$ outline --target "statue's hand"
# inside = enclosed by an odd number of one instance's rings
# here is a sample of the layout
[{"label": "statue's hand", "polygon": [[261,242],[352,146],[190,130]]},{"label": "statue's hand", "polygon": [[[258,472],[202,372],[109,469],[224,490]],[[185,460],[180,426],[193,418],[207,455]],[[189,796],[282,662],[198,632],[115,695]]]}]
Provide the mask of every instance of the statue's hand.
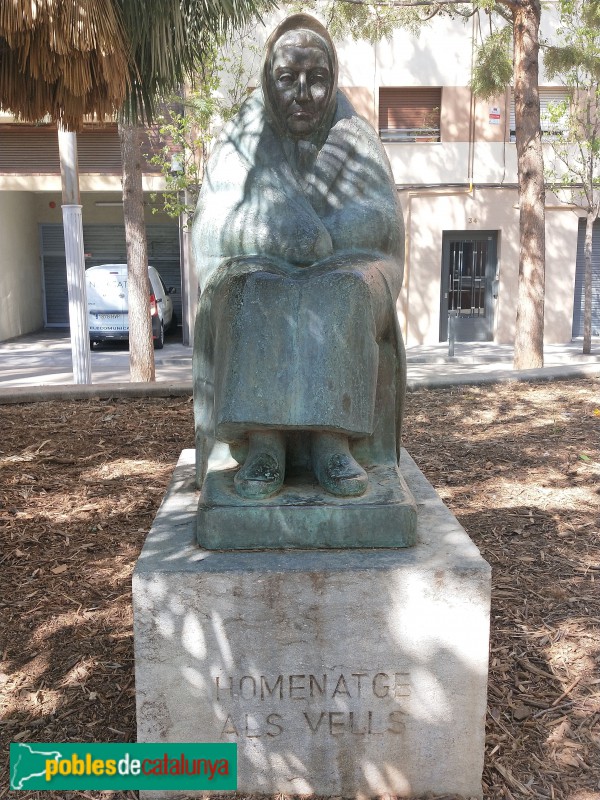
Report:
[{"label": "statue's hand", "polygon": [[305,230],[300,232],[298,238],[286,249],[285,256],[286,260],[298,267],[305,268],[310,266],[332,255],[333,253],[333,245],[331,236],[324,226],[320,226],[315,232],[316,234],[311,242],[306,234],[310,232]]},{"label": "statue's hand", "polygon": [[334,249],[331,236],[325,225],[310,208],[310,211],[299,204],[293,205],[285,202],[287,198],[282,197],[271,203],[271,212],[266,218],[254,213],[244,220],[239,212],[227,227],[229,246],[235,255],[245,252],[254,252],[282,259],[295,266],[306,267],[333,254]]}]

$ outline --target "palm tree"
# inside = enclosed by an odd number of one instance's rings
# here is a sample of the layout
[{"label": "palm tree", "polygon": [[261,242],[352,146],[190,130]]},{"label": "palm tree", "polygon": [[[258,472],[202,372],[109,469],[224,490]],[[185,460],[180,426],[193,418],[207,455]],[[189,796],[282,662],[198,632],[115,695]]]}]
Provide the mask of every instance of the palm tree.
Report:
[{"label": "palm tree", "polygon": [[34,122],[45,119],[58,123],[63,185],[63,207],[74,376],[77,383],[91,383],[85,293],[82,226],[78,184],[75,131],[80,129],[86,116],[101,118],[120,116],[124,173],[134,182],[127,185],[124,199],[130,287],[130,355],[132,380],[153,380],[154,370],[145,242],[141,246],[139,220],[142,207],[141,169],[137,181],[132,166],[137,159],[135,125],[152,121],[159,100],[173,91],[200,67],[211,38],[245,22],[272,0],[2,0],[0,7],[0,107],[24,121]]}]

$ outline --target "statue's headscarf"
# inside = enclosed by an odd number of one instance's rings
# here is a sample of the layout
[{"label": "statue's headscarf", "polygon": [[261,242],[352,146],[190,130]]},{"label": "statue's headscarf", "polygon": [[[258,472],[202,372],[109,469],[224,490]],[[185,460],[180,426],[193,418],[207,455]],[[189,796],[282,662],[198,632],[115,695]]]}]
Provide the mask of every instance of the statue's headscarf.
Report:
[{"label": "statue's headscarf", "polygon": [[307,31],[316,39],[326,53],[331,76],[331,82],[326,103],[326,109],[318,129],[308,137],[313,143],[318,144],[322,143],[326,137],[331,125],[336,110],[337,96],[338,64],[336,51],[332,40],[327,30],[316,18],[303,13],[299,13],[286,18],[271,34],[266,44],[261,76],[261,83],[265,107],[270,122],[280,135],[290,137],[289,133],[276,111],[276,106],[272,93],[272,69],[273,57],[276,46],[280,39],[291,32]]}]

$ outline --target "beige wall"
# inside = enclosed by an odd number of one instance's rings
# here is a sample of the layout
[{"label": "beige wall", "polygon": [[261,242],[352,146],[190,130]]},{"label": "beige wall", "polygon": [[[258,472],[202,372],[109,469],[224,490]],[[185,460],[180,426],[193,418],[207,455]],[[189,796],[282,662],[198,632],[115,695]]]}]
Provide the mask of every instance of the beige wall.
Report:
[{"label": "beige wall", "polygon": [[[43,309],[43,281],[40,261],[39,238],[39,225],[43,223],[62,223],[61,192],[36,193],[20,191],[0,192],[0,342],[42,328],[44,324]],[[97,201],[119,202],[122,193],[82,195],[83,217],[84,224],[123,224],[123,206],[97,206]],[[175,223],[163,213],[153,214],[151,206],[146,206],[146,222],[150,224]]]},{"label": "beige wall", "polygon": [[[82,205],[82,216],[83,224],[124,224],[121,192],[115,193],[102,192],[100,193],[82,193],[81,197]],[[60,190],[55,192],[44,192],[36,194],[36,218],[38,223],[62,223],[61,196]],[[145,219],[146,224],[177,224],[177,222],[162,212],[154,214],[153,207],[159,208],[160,202],[158,198],[154,207],[150,196],[146,194]],[[106,202],[120,204],[118,205],[97,205]]]},{"label": "beige wall", "polygon": [[[519,218],[516,189],[476,189],[472,192],[451,189],[444,191],[401,192],[400,196],[407,228],[407,254],[404,284],[399,303],[400,323],[408,346],[439,343],[442,248],[443,231],[497,231],[499,292],[494,311],[494,341],[501,344],[511,344],[514,338],[518,283],[519,237]],[[565,207],[550,207],[547,211],[546,242],[547,259],[545,343],[564,343],[571,340],[578,217]]]},{"label": "beige wall", "polygon": [[0,341],[40,329],[43,325],[42,292],[38,231],[35,212],[35,196],[27,192],[0,193]]},{"label": "beige wall", "polygon": [[[466,86],[444,86],[442,90],[441,123],[441,136],[442,142],[468,142],[470,138],[471,112],[471,90]],[[475,141],[500,142],[504,141],[506,112],[505,107],[507,97],[503,96],[484,101],[476,99],[473,106],[474,120],[474,135]],[[490,108],[498,108],[500,112],[499,124],[490,124]]]},{"label": "beige wall", "polygon": [[[60,175],[0,175],[0,191],[61,192],[61,180]],[[101,175],[80,173],[80,191],[85,192],[121,192],[122,178],[117,175]],[[165,181],[162,176],[146,174],[142,178],[144,192],[158,192],[165,189]]]},{"label": "beige wall", "polygon": [[350,87],[340,86],[341,91],[347,96],[357,113],[369,122],[373,127],[377,128],[378,123],[373,92],[369,88],[358,86]]},{"label": "beige wall", "polygon": [[545,340],[547,344],[571,341],[574,304],[574,295],[578,226],[578,215],[572,210],[563,205],[549,205],[546,210],[546,292],[545,315]]}]

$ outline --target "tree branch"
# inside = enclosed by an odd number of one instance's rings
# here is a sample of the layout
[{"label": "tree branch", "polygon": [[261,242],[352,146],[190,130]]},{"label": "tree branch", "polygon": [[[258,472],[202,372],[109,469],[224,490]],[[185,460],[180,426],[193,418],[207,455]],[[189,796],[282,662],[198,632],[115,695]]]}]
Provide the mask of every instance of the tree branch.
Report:
[{"label": "tree branch", "polygon": [[384,0],[374,0],[374,3],[369,0],[335,0],[335,2],[359,5],[384,6],[387,7],[408,7],[431,6],[456,5],[472,5],[468,0],[443,0],[443,3],[438,0],[390,0],[387,2]]},{"label": "tree branch", "polygon": [[[429,6],[440,6],[438,7],[453,5],[473,5],[469,0],[437,0],[336,0],[334,2],[361,5],[366,5],[382,7],[395,8]],[[496,0],[499,7],[503,6],[514,9],[527,4],[528,0]],[[475,10],[467,14],[462,14],[462,16],[469,17],[475,13]],[[500,10],[497,12],[504,16]]]}]

